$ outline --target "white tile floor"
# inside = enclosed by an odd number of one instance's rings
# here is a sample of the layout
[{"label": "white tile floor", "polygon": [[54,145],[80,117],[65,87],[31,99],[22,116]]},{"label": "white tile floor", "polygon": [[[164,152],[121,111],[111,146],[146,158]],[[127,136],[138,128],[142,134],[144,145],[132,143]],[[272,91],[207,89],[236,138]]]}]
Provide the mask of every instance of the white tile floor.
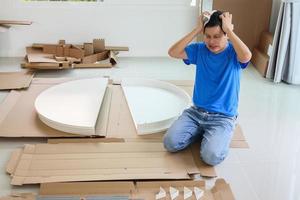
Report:
[{"label": "white tile floor", "polygon": [[[231,149],[228,157],[223,163],[216,167],[217,172],[219,176],[224,178],[230,183],[237,200],[300,200],[300,108],[299,104],[300,96],[300,86],[296,86],[284,84],[274,84],[267,80],[262,78],[251,65],[242,74],[239,114],[240,112],[239,120],[251,149]],[[181,61],[165,58],[120,58],[118,67],[110,69],[83,69],[59,71],[54,72],[50,71],[44,71],[37,74],[37,77],[92,77],[106,75],[116,78],[121,77],[143,77],[161,79],[180,79],[185,80],[194,78],[194,68],[185,66]],[[0,196],[6,195],[12,192],[32,191],[37,192],[38,186],[13,187],[9,185],[10,178],[4,171],[6,163],[13,149],[20,147],[25,143],[45,142],[41,139],[20,139],[16,140],[10,139],[0,139]],[[0,58],[0,71],[15,71],[20,70],[19,65],[21,59],[15,58]],[[0,103],[5,97],[8,92],[0,92]],[[212,185],[214,180],[207,180],[208,186]]]}]

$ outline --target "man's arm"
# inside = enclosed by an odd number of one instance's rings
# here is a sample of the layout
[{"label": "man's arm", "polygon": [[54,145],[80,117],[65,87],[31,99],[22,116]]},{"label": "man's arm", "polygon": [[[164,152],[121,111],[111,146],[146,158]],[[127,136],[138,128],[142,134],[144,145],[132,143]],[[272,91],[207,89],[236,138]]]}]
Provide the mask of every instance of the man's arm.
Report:
[{"label": "man's arm", "polygon": [[237,54],[237,55],[239,62],[244,63],[245,63],[249,62],[252,56],[252,54],[248,47],[244,44],[242,40],[233,32],[232,15],[227,12],[220,15],[220,16],[222,20],[222,28],[225,33],[226,33],[234,48]]},{"label": "man's arm", "polygon": [[199,17],[198,22],[198,24],[196,28],[173,45],[171,47],[168,52],[169,56],[174,57],[172,58],[187,59],[187,56],[185,52],[185,47],[199,34],[203,32],[203,14],[207,12],[205,12]]}]

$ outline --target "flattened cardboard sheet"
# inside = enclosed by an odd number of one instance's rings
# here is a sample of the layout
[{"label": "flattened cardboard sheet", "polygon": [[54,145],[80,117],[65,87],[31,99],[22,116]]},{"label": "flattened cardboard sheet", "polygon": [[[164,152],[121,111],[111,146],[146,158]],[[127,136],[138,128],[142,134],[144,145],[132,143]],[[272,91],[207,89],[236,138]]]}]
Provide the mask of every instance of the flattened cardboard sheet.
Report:
[{"label": "flattened cardboard sheet", "polygon": [[[12,90],[2,104],[0,106],[0,136],[3,137],[79,137],[74,134],[66,133],[53,129],[49,127],[40,121],[34,107],[34,103],[37,96],[43,91],[48,88],[52,86],[66,81],[71,79],[61,79],[57,78],[53,79],[42,78],[40,79],[34,79],[31,86],[29,89],[20,91]],[[111,95],[109,88],[108,88],[105,94],[103,101],[103,107],[101,107],[96,128],[96,132],[98,136],[105,136],[107,127],[108,120],[109,106]]]},{"label": "flattened cardboard sheet", "polygon": [[37,183],[58,182],[85,181],[108,180],[117,180],[172,179],[190,179],[190,174],[199,174],[200,172],[195,163],[189,148],[179,153],[170,153],[165,150],[162,143],[155,143],[139,142],[137,143],[84,143],[70,144],[66,143],[62,144],[47,144],[25,145],[21,156],[15,152],[8,164],[10,170],[6,171],[11,174],[12,178],[11,185],[33,184]]},{"label": "flattened cardboard sheet", "polygon": [[[38,79],[33,79],[33,83],[29,89],[25,91],[11,91],[11,92],[0,106],[0,137],[74,137],[75,135],[56,131],[43,124],[39,119],[34,109],[34,100],[40,92],[53,85],[64,82],[71,79],[62,79],[40,78]],[[101,108],[100,115],[98,119],[96,132],[98,136],[105,136],[108,138],[121,138],[127,141],[149,141],[150,139],[155,142],[162,140],[163,133],[143,136],[137,135],[136,130],[124,95],[120,85],[109,85],[103,101],[105,104]],[[231,147],[240,148],[248,148],[248,145],[244,137],[239,124],[236,129],[232,140]],[[169,81],[175,84],[187,91],[190,95],[192,93],[193,83],[192,81]],[[18,123],[18,127],[14,125]]]},{"label": "flattened cardboard sheet", "polygon": [[[230,186],[224,179],[217,179],[214,186],[210,189],[206,189],[205,181],[201,180],[197,181],[187,180],[188,181],[183,180],[173,181],[172,180],[166,181],[138,181],[133,184],[133,182],[96,182],[74,183],[45,183],[41,184],[39,195],[45,196],[49,197],[59,195],[66,195],[75,196],[80,195],[85,196],[93,194],[103,195],[104,194],[112,195],[113,194],[118,195],[127,194],[131,194],[131,199],[138,199],[151,200],[155,199],[155,195],[159,190],[160,187],[163,187],[167,192],[170,186],[174,187],[179,190],[179,195],[178,200],[183,200],[183,187],[187,187],[193,191],[193,187],[197,187],[204,190],[204,196],[200,199],[207,200],[233,200],[235,199]],[[189,200],[195,200],[195,195],[193,194]],[[166,199],[170,200],[169,193]],[[120,188],[120,192],[115,189],[116,188]]]},{"label": "flattened cardboard sheet", "polygon": [[27,54],[27,58],[29,63],[57,63],[57,62],[52,54],[39,54],[36,53],[32,54]]},{"label": "flattened cardboard sheet", "polygon": [[30,85],[34,75],[34,72],[32,71],[25,71],[21,72],[0,72],[0,90],[17,89],[19,89],[28,88]]}]

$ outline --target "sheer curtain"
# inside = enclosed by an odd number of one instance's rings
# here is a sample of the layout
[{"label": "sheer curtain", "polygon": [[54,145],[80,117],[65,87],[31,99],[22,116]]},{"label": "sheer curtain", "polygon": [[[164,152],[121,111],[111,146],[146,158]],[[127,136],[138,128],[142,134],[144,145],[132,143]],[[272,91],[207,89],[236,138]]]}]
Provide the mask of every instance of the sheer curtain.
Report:
[{"label": "sheer curtain", "polygon": [[282,81],[292,84],[300,84],[300,19],[300,0],[283,0],[280,7],[279,14],[275,31],[273,45],[273,50],[270,59],[266,76],[268,78],[273,79],[274,82],[278,83]]}]

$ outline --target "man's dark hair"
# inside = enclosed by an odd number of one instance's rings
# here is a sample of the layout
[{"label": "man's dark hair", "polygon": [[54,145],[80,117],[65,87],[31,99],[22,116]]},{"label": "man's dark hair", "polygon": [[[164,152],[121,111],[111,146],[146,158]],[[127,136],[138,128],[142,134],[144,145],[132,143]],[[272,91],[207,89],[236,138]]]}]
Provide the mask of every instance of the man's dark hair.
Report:
[{"label": "man's dark hair", "polygon": [[205,24],[204,28],[204,32],[207,27],[211,27],[220,26],[220,27],[224,34],[225,34],[225,33],[222,28],[222,19],[220,17],[221,14],[222,16],[223,12],[218,10],[216,11],[211,15],[209,21]]}]

